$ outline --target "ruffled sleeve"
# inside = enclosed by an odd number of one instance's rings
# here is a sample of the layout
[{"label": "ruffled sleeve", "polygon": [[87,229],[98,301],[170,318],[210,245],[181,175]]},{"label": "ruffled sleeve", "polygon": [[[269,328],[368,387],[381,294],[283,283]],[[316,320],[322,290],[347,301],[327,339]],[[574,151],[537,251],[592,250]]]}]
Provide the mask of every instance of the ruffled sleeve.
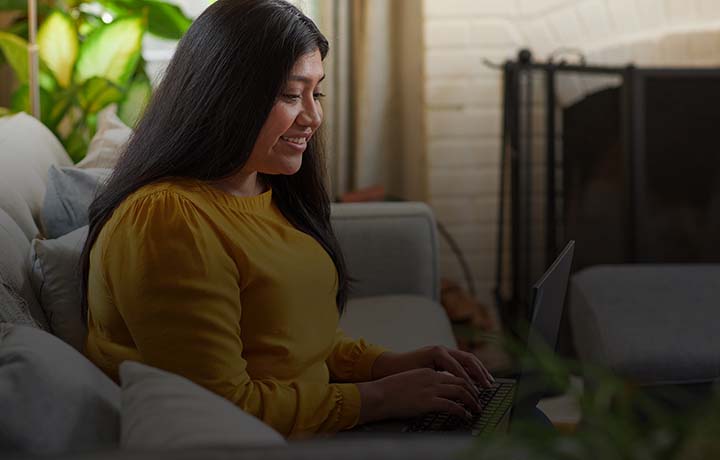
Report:
[{"label": "ruffled sleeve", "polygon": [[331,353],[326,361],[332,377],[334,381],[341,382],[361,382],[373,380],[372,375],[372,368],[375,361],[380,355],[388,350],[380,346],[368,344],[362,339],[355,340],[346,336],[342,330],[337,329],[334,344]]}]

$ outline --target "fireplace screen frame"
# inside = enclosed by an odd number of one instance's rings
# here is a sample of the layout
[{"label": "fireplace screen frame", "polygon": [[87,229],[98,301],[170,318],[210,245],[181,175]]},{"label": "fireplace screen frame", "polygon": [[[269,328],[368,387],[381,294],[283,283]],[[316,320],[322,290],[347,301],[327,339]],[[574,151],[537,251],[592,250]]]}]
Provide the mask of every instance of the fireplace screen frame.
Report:
[{"label": "fireplace screen frame", "polygon": [[[623,189],[629,192],[623,212],[628,229],[624,246],[624,263],[638,263],[647,259],[648,251],[639,235],[647,230],[646,187],[646,148],[644,135],[647,122],[645,107],[646,85],[650,78],[703,76],[720,78],[720,68],[665,68],[626,66],[603,66],[533,61],[529,51],[521,50],[516,60],[505,61],[503,68],[503,124],[501,141],[497,244],[496,249],[495,298],[503,323],[520,338],[524,335],[520,325],[530,319],[530,287],[535,277],[550,265],[564,243],[559,208],[558,186],[555,167],[558,153],[555,116],[558,108],[557,79],[567,74],[620,77],[620,136],[623,154]],[[539,73],[544,79],[544,90],[545,150],[543,171],[545,189],[544,216],[541,231],[543,238],[541,249],[533,242],[533,233],[537,228],[532,217],[532,204],[534,168],[533,161],[533,137],[537,128],[533,125],[534,80]]]}]

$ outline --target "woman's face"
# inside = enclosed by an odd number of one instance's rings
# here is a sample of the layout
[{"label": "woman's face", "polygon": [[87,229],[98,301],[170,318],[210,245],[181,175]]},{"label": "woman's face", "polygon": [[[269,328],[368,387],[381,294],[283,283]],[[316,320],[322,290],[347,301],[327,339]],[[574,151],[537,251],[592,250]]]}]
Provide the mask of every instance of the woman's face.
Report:
[{"label": "woman's face", "polygon": [[320,126],[323,116],[322,108],[319,99],[323,96],[319,86],[324,77],[321,53],[317,50],[299,58],[293,67],[289,78],[275,103],[258,136],[245,169],[267,174],[294,174],[300,169],[303,154],[310,138]]}]

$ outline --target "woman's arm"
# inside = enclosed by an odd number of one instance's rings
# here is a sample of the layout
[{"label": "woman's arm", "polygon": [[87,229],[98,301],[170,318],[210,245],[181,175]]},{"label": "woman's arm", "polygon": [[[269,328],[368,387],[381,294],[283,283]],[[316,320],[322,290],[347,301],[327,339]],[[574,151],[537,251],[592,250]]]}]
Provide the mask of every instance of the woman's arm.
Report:
[{"label": "woman's arm", "polygon": [[360,410],[360,392],[353,384],[329,384],[304,382],[286,385],[273,380],[253,380],[246,370],[240,327],[241,311],[238,268],[207,220],[190,202],[170,192],[159,192],[134,202],[128,207],[103,243],[103,276],[144,363],[181,375],[226,398],[287,436],[321,432],[333,432],[351,427],[357,423]]},{"label": "woman's arm", "polygon": [[363,339],[355,340],[346,336],[339,327],[336,332],[335,338],[332,350],[326,361],[332,380],[338,382],[363,382],[373,380],[373,366],[378,357],[388,351],[384,348],[376,345],[367,344]]}]

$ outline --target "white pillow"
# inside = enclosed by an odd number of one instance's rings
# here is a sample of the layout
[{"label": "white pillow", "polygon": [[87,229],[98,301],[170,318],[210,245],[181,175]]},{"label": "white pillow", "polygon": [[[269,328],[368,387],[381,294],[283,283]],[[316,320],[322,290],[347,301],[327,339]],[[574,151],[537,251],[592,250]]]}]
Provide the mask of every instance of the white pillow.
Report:
[{"label": "white pillow", "polygon": [[129,139],[132,133],[132,129],[125,125],[116,114],[116,106],[112,104],[98,113],[97,131],[90,144],[85,158],[78,163],[77,166],[84,169],[89,168],[114,168],[121,153],[122,149]]},{"label": "white pillow", "polygon": [[28,240],[36,236],[38,232],[35,222],[39,222],[39,215],[45,191],[48,170],[51,165],[70,166],[72,162],[61,144],[49,129],[36,119],[24,113],[0,118],[0,208],[6,211],[20,227]]},{"label": "white pillow", "polygon": [[84,243],[87,237],[89,227],[85,226],[55,240],[33,240],[30,251],[31,267],[29,277],[36,295],[48,320],[52,333],[79,351],[81,351],[87,334],[87,329],[81,314],[81,286],[80,257]]},{"label": "white pillow", "polygon": [[0,446],[1,456],[11,450],[46,454],[117,448],[119,441],[121,392],[119,387],[82,355],[52,335],[36,328],[0,322]]},{"label": "white pillow", "polygon": [[227,400],[180,376],[132,361],[125,361],[120,366],[119,371],[122,387],[121,447],[130,449],[157,450],[195,448],[284,446],[286,442],[280,434],[253,416],[243,411]]}]

